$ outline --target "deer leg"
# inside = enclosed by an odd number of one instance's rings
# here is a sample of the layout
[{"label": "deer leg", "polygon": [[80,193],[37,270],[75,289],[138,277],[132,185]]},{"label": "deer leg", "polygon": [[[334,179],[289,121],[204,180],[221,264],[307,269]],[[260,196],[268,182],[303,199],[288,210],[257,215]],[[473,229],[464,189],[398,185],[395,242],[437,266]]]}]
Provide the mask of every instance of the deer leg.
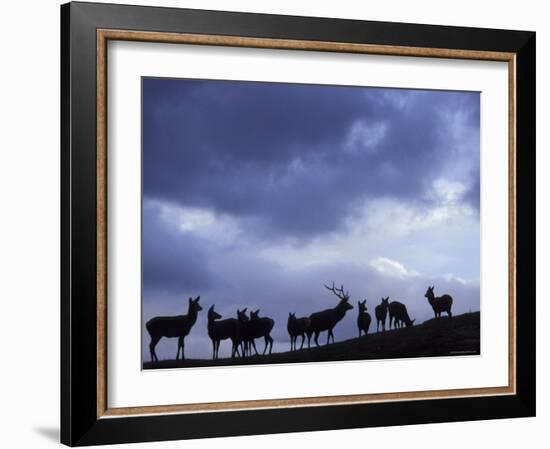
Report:
[{"label": "deer leg", "polygon": [[151,360],[152,362],[157,361],[158,361],[158,358],[156,354],[155,348],[160,339],[161,338],[155,337],[153,338],[151,338],[150,347],[150,352]]},{"label": "deer leg", "polygon": [[302,338],[300,350],[302,350],[304,345],[305,337],[305,336],[303,333],[301,336]]},{"label": "deer leg", "polygon": [[320,331],[319,333],[319,331],[315,331],[314,340],[314,341],[317,347],[318,345],[319,347],[318,339]]},{"label": "deer leg", "polygon": [[269,335],[270,344],[269,355],[273,354],[272,353],[273,342],[274,342],[273,338],[270,336]]},{"label": "deer leg", "polygon": [[252,348],[254,349],[255,353],[255,355],[258,355],[258,353],[255,343],[255,339],[251,339],[250,343],[251,343],[250,351],[250,355],[252,355]]},{"label": "deer leg", "polygon": [[262,355],[265,355],[266,350],[268,346],[270,336],[266,335],[264,337],[264,349]]}]

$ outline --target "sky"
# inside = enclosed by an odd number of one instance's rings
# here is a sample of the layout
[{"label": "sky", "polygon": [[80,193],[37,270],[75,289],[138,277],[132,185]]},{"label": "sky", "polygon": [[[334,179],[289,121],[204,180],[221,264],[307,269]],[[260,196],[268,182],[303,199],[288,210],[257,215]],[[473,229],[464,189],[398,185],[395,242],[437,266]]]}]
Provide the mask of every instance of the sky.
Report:
[{"label": "sky", "polygon": [[[186,358],[211,358],[211,343],[206,332],[207,310],[212,304],[224,318],[235,317],[237,308],[260,309],[260,315],[274,318],[274,351],[290,349],[286,325],[289,311],[301,317],[336,305],[338,299],[322,285],[343,284],[354,307],[334,329],[335,341],[356,337],[357,301],[365,299],[373,320],[370,332],[375,331],[374,308],[384,296],[405,303],[411,317],[419,323],[434,316],[424,295],[428,285],[435,285],[435,295],[452,294],[454,314],[480,310],[480,164],[480,93],[466,92],[205,80],[142,78],[143,141],[143,279],[142,306],[144,323],[152,317],[187,314],[188,298],[200,295],[203,310],[186,340]],[[162,339],[157,348],[159,359],[176,357],[176,339]],[[148,336],[143,325],[143,360],[149,360]],[[221,343],[220,358],[230,355],[230,342]]]}]

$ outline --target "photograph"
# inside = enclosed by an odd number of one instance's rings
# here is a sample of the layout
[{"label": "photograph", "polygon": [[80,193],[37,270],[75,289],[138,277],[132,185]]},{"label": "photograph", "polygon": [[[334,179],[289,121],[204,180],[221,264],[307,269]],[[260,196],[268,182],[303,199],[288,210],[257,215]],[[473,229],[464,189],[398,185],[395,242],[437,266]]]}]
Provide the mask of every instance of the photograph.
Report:
[{"label": "photograph", "polygon": [[142,370],[260,364],[316,363],[333,361],[480,356],[480,92],[226,80],[141,77],[142,160]]},{"label": "photograph", "polygon": [[[433,15],[433,8],[386,8],[386,13],[358,8],[325,10],[246,7],[236,9],[73,2],[61,5],[55,48],[61,64],[54,74],[61,91],[31,82],[47,95],[56,94],[61,127],[46,121],[47,129],[59,134],[61,158],[48,157],[58,168],[49,169],[22,151],[27,172],[7,167],[28,186],[28,200],[13,195],[17,226],[34,228],[14,243],[24,267],[30,258],[21,243],[43,234],[40,207],[56,212],[60,239],[41,238],[57,245],[44,260],[44,279],[60,282],[58,317],[36,316],[55,332],[61,354],[38,353],[58,365],[49,370],[58,413],[32,406],[26,421],[42,425],[34,432],[41,438],[54,432],[40,422],[57,424],[58,440],[69,446],[200,440],[216,444],[226,437],[263,438],[309,441],[322,431],[322,446],[334,431],[371,434],[373,444],[414,442],[415,425],[430,426],[434,443],[448,439],[450,423],[487,420],[478,433],[498,424],[503,445],[517,446],[522,430],[538,412],[536,325],[537,268],[536,209],[536,71],[539,16],[515,10],[468,15],[465,9]],[[58,179],[60,209],[47,199],[37,202],[33,170]],[[41,158],[45,132],[17,132],[15,138],[32,135]],[[60,254],[59,277],[52,272],[51,254]],[[48,54],[31,50],[44,40],[37,39],[22,56]],[[15,291],[30,283],[27,269]],[[454,432],[477,442],[476,432]],[[21,72],[33,74],[34,56]],[[26,117],[30,110],[13,89]],[[16,425],[13,441],[25,441]],[[34,370],[19,362],[17,373]],[[11,407],[20,408],[20,393]],[[16,324],[9,331],[21,336]],[[51,421],[38,420],[38,411]]]}]

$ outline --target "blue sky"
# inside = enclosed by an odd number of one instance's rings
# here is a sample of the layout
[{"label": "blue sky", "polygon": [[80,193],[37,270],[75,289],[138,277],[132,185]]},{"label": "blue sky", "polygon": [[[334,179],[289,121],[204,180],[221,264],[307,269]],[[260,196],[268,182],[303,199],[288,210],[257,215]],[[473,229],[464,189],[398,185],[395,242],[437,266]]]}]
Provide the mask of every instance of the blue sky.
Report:
[{"label": "blue sky", "polygon": [[[366,299],[371,316],[382,295],[405,303],[417,323],[434,316],[424,296],[428,284],[435,285],[436,294],[450,293],[454,298],[454,314],[479,310],[479,255],[480,235],[479,212],[479,93],[246,82],[143,78],[143,318],[187,313],[187,297],[200,295],[204,309],[186,341],[186,357],[210,357],[211,348],[206,329],[206,310],[212,303],[224,317],[235,317],[237,307],[260,308],[260,315],[274,318],[275,350],[288,350],[286,322],[289,311],[301,316],[336,305],[337,299],[321,285],[334,281],[348,288],[354,308],[335,329],[336,341],[356,336],[357,301]],[[156,350],[160,358],[174,358],[177,341],[163,339]],[[220,357],[229,355],[229,342],[221,344]],[[145,331],[143,347],[149,342]]]}]

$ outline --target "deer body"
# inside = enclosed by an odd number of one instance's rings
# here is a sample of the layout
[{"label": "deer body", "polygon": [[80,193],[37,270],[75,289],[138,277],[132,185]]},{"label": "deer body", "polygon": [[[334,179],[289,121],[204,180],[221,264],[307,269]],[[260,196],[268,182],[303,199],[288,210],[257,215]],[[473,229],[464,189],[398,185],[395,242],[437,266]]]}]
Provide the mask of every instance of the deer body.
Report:
[{"label": "deer body", "polygon": [[366,303],[366,299],[362,302],[358,302],[359,311],[358,313],[357,324],[359,332],[359,337],[361,337],[363,331],[367,336],[371,321],[371,317],[367,310]]},{"label": "deer body", "polygon": [[382,300],[381,304],[377,305],[375,308],[375,314],[377,321],[377,333],[379,330],[379,325],[382,324],[382,330],[385,331],[386,317],[387,319],[389,297],[385,297],[387,298],[382,298]]},{"label": "deer body", "polygon": [[442,312],[446,312],[449,317],[452,317],[451,309],[453,301],[452,297],[450,295],[446,294],[440,297],[435,297],[434,290],[434,286],[430,286],[426,292],[425,296],[428,300],[433,309],[435,318],[440,317]]},{"label": "deer body", "polygon": [[250,320],[246,324],[246,335],[249,343],[254,349],[257,356],[258,353],[255,344],[255,339],[264,337],[265,346],[262,354],[264,355],[269,346],[269,353],[271,356],[274,339],[269,335],[274,326],[274,320],[268,317],[259,317],[259,309],[251,312]]},{"label": "deer body", "polygon": [[242,310],[237,310],[237,318],[239,325],[239,339],[238,343],[241,347],[242,357],[245,357],[248,353],[250,343],[251,333],[252,335],[251,329],[248,324],[250,320],[246,313],[247,307]]},{"label": "deer body", "polygon": [[159,361],[155,351],[156,346],[162,337],[171,338],[178,338],[178,346],[176,360],[178,360],[181,349],[182,361],[184,358],[184,339],[190,332],[197,319],[198,312],[203,309],[199,304],[200,295],[195,299],[189,298],[189,306],[187,315],[160,317],[155,317],[151,319],[146,323],[146,327],[151,339],[149,347],[152,361]]},{"label": "deer body", "polygon": [[214,360],[219,358],[219,347],[222,340],[230,339],[232,343],[231,357],[234,358],[236,353],[238,355],[239,332],[240,324],[238,320],[234,318],[231,318],[223,320],[218,320],[223,317],[214,310],[214,305],[212,305],[208,312],[208,323],[207,327],[209,336],[212,341],[213,349],[213,358]]},{"label": "deer body", "polygon": [[296,349],[297,338],[300,336],[302,337],[300,349],[302,349],[304,344],[305,336],[309,328],[310,324],[310,318],[306,317],[300,318],[296,318],[295,313],[289,313],[289,316],[287,324],[287,330],[290,336],[291,342],[291,351],[295,351]]},{"label": "deer body", "polygon": [[408,314],[406,306],[402,302],[394,301],[389,304],[388,309],[390,318],[389,323],[390,329],[393,321],[394,325],[394,328],[402,327],[403,323],[408,327],[412,326],[415,320],[411,320]]},{"label": "deer body", "polygon": [[349,299],[349,293],[343,291],[343,286],[339,289],[335,288],[333,283],[332,289],[325,285],[326,288],[334,293],[340,300],[336,307],[311,314],[309,330],[307,331],[308,339],[308,348],[310,344],[311,335],[314,334],[314,341],[317,346],[319,346],[318,339],[320,333],[327,330],[327,343],[328,345],[332,336],[333,343],[334,341],[333,329],[337,323],[343,319],[347,310],[353,309],[353,306],[348,303]]}]

